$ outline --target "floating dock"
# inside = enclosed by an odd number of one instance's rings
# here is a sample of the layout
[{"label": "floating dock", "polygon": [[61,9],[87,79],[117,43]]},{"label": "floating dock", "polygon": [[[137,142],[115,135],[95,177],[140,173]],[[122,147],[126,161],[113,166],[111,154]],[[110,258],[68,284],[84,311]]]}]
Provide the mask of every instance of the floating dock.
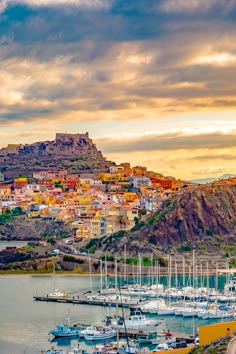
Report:
[{"label": "floating dock", "polygon": [[58,297],[40,296],[35,296],[32,298],[36,301],[56,302],[65,303],[79,304],[92,305],[102,306],[113,307],[117,307],[115,306],[126,308],[135,307],[134,303],[124,302],[118,301],[117,303],[114,301],[95,300],[83,298],[69,297]]},{"label": "floating dock", "polygon": [[[118,329],[119,337],[127,337],[127,336],[132,339],[136,339],[141,335],[149,335],[147,334],[151,331],[149,330],[142,330]],[[176,332],[172,332],[172,337],[176,338],[176,342],[185,341],[189,344],[194,343],[194,337],[190,335]]]}]

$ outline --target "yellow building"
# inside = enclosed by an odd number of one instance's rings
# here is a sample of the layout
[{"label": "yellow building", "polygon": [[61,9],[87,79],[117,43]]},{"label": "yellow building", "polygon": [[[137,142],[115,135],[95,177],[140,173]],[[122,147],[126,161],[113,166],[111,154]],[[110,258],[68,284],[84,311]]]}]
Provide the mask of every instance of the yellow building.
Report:
[{"label": "yellow building", "polygon": [[26,177],[18,177],[20,178],[15,178],[14,181],[14,183],[27,183],[28,182],[28,178]]},{"label": "yellow building", "polygon": [[113,180],[113,176],[112,173],[101,173],[100,175],[100,179],[104,182],[108,182]]},{"label": "yellow building", "polygon": [[[190,352],[193,348],[194,347],[189,347],[185,348],[182,348],[166,350],[162,350],[158,352],[158,354],[186,354]],[[156,354],[156,352],[149,352],[155,354]]]},{"label": "yellow building", "polygon": [[213,341],[218,339],[218,338],[226,336],[226,335],[234,333],[236,330],[236,321],[228,321],[230,322],[215,323],[210,325],[204,326],[199,327],[199,344],[202,346],[210,343]]},{"label": "yellow building", "polygon": [[78,226],[76,230],[76,237],[79,238],[90,238],[90,223],[86,222],[87,223],[78,224]]},{"label": "yellow building", "polygon": [[63,185],[64,179],[65,178],[59,177],[53,177],[55,178],[51,178],[53,179],[51,180],[53,184],[57,183]]},{"label": "yellow building", "polygon": [[32,196],[32,200],[37,204],[42,204],[43,200],[43,198],[42,193],[34,193]]},{"label": "yellow building", "polygon": [[11,194],[11,185],[6,185],[2,184],[1,186],[0,184],[0,196],[7,197],[5,196],[10,196]]},{"label": "yellow building", "polygon": [[134,202],[138,197],[137,193],[133,192],[125,192],[124,194],[124,198],[126,202]]},{"label": "yellow building", "polygon": [[136,176],[146,176],[147,172],[147,168],[142,166],[136,166],[132,168],[132,174]]}]

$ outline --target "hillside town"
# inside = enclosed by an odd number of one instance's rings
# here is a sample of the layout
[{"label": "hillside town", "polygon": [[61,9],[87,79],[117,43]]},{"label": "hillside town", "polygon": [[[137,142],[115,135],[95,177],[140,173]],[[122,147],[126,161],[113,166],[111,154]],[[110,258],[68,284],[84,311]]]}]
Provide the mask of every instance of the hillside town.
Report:
[{"label": "hillside town", "polygon": [[111,166],[109,172],[81,174],[71,174],[66,170],[48,170],[36,171],[30,176],[18,176],[11,180],[4,180],[4,175],[0,173],[0,214],[4,214],[17,208],[23,211],[30,218],[37,218],[59,220],[69,224],[74,231],[75,238],[96,238],[111,234],[120,230],[128,230],[133,227],[142,215],[155,212],[163,201],[167,199],[170,194],[179,193],[185,182],[171,177],[165,177],[160,174],[148,171],[146,167],[140,166],[131,167],[129,163],[123,163]]}]

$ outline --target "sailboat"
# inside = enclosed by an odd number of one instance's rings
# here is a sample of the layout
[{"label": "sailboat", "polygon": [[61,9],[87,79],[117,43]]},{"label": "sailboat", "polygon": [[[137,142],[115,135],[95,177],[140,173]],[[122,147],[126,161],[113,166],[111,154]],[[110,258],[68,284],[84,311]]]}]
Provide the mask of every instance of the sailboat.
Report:
[{"label": "sailboat", "polygon": [[62,299],[62,300],[66,298],[68,298],[68,294],[67,294],[63,292],[58,289],[55,289],[55,277],[56,273],[55,266],[55,261],[53,264],[53,292],[46,295],[47,298],[51,298]]}]

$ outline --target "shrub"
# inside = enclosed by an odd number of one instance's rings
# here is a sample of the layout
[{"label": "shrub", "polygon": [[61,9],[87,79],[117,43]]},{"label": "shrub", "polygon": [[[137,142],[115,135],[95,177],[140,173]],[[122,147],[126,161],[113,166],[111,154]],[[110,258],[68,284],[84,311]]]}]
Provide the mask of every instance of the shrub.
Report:
[{"label": "shrub", "polygon": [[206,230],[206,235],[209,236],[213,236],[213,232],[210,230]]}]

